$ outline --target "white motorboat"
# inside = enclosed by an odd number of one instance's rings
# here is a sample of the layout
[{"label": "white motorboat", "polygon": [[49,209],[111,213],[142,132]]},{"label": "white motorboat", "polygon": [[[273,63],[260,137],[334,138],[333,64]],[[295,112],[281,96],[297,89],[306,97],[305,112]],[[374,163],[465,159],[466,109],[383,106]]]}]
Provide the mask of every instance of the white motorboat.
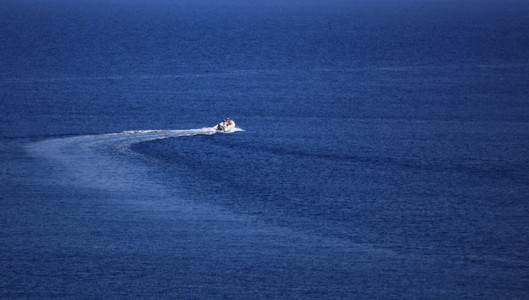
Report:
[{"label": "white motorboat", "polygon": [[230,119],[228,119],[221,122],[214,128],[218,131],[225,132],[229,132],[233,130],[235,127],[235,122]]}]

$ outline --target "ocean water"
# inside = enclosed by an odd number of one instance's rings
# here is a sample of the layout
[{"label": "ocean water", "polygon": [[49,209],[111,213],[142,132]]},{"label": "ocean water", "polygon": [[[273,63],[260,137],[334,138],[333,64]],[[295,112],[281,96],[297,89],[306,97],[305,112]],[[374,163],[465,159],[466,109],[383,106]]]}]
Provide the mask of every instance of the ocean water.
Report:
[{"label": "ocean water", "polygon": [[[432,0],[364,1],[111,0],[2,0],[0,10],[0,298],[91,298],[244,299],[267,298],[303,299],[414,298],[439,299],[525,299],[529,293],[529,8],[525,1],[436,1]],[[211,128],[228,115],[237,123],[237,131],[219,134]]]}]

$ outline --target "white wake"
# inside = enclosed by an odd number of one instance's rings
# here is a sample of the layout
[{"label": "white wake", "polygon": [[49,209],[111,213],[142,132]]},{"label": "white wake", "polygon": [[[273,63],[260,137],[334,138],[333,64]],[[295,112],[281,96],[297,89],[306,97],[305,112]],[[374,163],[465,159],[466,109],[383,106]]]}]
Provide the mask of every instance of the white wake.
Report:
[{"label": "white wake", "polygon": [[[145,167],[138,164],[132,164],[126,161],[133,156],[137,157],[141,155],[131,150],[131,145],[141,142],[177,137],[201,135],[211,135],[219,133],[212,126],[207,128],[183,130],[140,130],[111,133],[88,135],[49,139],[29,144],[26,149],[33,156],[44,160],[45,167],[50,169],[50,176],[46,180],[54,180],[54,184],[71,185],[114,191],[127,191],[136,190],[146,184],[151,184],[141,174],[145,171]],[[242,131],[239,127],[231,132]]]}]

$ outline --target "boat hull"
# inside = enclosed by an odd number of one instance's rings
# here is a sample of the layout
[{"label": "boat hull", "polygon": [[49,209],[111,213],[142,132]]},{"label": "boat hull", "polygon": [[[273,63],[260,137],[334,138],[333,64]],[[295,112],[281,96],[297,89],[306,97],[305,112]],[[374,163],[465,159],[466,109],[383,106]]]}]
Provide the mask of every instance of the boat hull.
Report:
[{"label": "boat hull", "polygon": [[229,124],[224,124],[224,122],[219,123],[215,128],[218,132],[228,132],[233,131],[233,130],[235,127],[235,122],[231,121],[232,122],[228,125]]}]

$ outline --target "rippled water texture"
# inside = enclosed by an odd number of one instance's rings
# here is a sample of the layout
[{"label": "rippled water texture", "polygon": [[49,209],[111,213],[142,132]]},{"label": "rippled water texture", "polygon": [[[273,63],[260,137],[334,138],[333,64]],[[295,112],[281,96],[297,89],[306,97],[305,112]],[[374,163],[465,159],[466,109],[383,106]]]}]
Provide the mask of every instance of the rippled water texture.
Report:
[{"label": "rippled water texture", "polygon": [[[231,298],[342,299],[346,298],[523,299],[528,294],[529,194],[529,38],[528,5],[520,1],[281,1],[121,1],[3,0],[0,11],[0,298]],[[237,123],[237,130],[229,133],[216,132],[213,126],[229,115]]]}]

